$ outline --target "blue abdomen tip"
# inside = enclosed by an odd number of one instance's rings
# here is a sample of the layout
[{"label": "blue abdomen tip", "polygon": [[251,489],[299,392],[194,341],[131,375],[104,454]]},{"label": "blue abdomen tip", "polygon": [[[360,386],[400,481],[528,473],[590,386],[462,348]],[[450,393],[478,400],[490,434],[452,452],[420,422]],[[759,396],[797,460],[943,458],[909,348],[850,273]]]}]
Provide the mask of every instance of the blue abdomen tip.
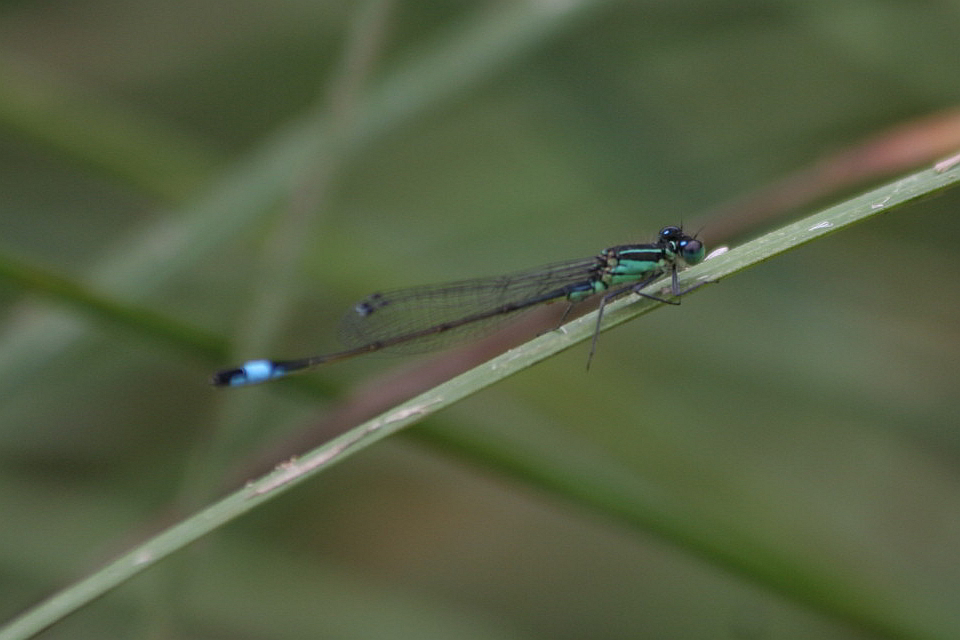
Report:
[{"label": "blue abdomen tip", "polygon": [[256,384],[285,375],[286,371],[283,366],[268,360],[251,360],[237,368],[221,370],[213,375],[211,383],[216,386],[242,386]]},{"label": "blue abdomen tip", "polygon": [[255,384],[266,381],[278,375],[278,371],[273,362],[262,359],[249,361],[243,364],[241,368],[242,376],[237,376],[231,383],[232,386],[248,384]]}]

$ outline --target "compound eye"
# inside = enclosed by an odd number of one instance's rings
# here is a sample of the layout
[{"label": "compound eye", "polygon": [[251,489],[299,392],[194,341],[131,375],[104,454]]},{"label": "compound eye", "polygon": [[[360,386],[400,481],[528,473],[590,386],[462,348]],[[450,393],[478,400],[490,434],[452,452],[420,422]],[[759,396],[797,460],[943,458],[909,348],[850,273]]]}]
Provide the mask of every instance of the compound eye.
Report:
[{"label": "compound eye", "polygon": [[705,257],[706,249],[701,241],[694,239],[680,241],[679,246],[681,256],[686,263],[692,265],[701,262]]},{"label": "compound eye", "polygon": [[682,236],[682,232],[679,227],[671,226],[662,228],[659,235],[661,241],[668,241],[675,240],[681,236]]}]

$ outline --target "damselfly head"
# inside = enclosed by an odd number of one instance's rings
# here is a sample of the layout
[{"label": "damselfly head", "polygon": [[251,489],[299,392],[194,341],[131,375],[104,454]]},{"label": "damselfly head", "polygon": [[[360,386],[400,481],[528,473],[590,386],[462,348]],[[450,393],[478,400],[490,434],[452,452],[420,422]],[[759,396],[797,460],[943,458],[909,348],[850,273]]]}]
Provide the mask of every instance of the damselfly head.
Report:
[{"label": "damselfly head", "polygon": [[672,226],[662,228],[659,234],[659,245],[680,256],[686,263],[691,265],[699,263],[704,259],[706,251],[702,242],[694,237],[689,236],[684,233],[681,227]]}]

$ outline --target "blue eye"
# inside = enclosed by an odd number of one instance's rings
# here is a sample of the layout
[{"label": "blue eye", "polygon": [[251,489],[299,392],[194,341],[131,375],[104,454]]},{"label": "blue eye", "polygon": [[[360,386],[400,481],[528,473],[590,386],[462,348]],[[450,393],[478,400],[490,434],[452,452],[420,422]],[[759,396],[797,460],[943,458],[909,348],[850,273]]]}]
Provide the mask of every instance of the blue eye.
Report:
[{"label": "blue eye", "polygon": [[702,242],[695,239],[684,240],[679,243],[680,253],[683,259],[686,263],[691,265],[699,263],[704,259],[706,250]]},{"label": "blue eye", "polygon": [[668,226],[661,229],[659,236],[661,241],[671,241],[676,240],[682,237],[682,231],[679,227],[673,226]]}]

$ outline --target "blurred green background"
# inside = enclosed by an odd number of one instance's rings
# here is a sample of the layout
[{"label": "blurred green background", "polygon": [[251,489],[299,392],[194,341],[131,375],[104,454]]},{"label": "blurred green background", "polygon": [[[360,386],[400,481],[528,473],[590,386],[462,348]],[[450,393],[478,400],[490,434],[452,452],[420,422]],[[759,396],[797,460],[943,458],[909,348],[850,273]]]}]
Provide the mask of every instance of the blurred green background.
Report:
[{"label": "blurred green background", "polygon": [[[96,311],[5,277],[0,284],[0,621],[9,618],[283,459],[322,442],[346,426],[330,420],[346,404],[381,393],[376,376],[419,371],[417,358],[366,357],[319,370],[301,384],[221,391],[205,383],[212,370],[254,356],[290,357],[336,349],[336,322],[353,301],[377,289],[493,274],[591,254],[611,244],[648,241],[663,225],[698,219],[706,242],[723,235],[724,221],[697,215],[902,122],[950,109],[960,102],[960,2],[455,2],[4,2],[0,8],[0,254],[79,283],[101,298],[145,315]],[[880,217],[748,271],[603,336],[589,374],[583,345],[496,385],[252,512],[44,632],[43,638],[956,638],[960,633],[960,317],[952,243],[960,228],[960,194],[953,192]],[[786,557],[849,586],[803,603],[754,575],[726,568],[680,539],[629,526],[509,475],[468,450],[440,447],[430,433],[527,442],[546,452],[586,456],[624,469],[746,557]],[[846,599],[881,622],[837,616]],[[830,204],[870,184],[819,201]]]}]

